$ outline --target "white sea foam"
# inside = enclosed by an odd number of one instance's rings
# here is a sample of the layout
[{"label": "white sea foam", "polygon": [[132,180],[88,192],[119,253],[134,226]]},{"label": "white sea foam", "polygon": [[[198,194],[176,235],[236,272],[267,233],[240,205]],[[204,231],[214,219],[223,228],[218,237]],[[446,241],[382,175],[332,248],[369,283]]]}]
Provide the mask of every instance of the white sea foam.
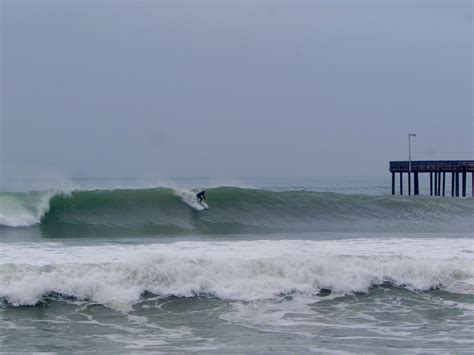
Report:
[{"label": "white sea foam", "polygon": [[[25,193],[24,196],[9,194],[4,194],[0,195],[0,226],[17,227],[22,227],[31,226],[40,223],[41,219],[48,211],[50,207],[49,202],[54,195],[61,192],[46,191],[39,193],[35,193],[35,196]],[[22,199],[21,197],[28,197]]]},{"label": "white sea foam", "polygon": [[189,297],[198,294],[212,295],[219,298],[233,300],[249,300],[270,299],[282,294],[295,293],[313,295],[323,288],[339,294],[368,290],[372,286],[388,281],[408,288],[426,290],[436,287],[459,293],[474,293],[474,258],[472,241],[468,239],[361,239],[337,241],[288,241],[196,242],[181,242],[170,244],[82,246],[65,246],[61,244],[3,244],[0,250],[0,297],[15,305],[33,305],[44,296],[53,292],[82,299],[89,299],[97,302],[133,304],[139,300],[142,293],[146,291],[165,296],[170,295]]}]

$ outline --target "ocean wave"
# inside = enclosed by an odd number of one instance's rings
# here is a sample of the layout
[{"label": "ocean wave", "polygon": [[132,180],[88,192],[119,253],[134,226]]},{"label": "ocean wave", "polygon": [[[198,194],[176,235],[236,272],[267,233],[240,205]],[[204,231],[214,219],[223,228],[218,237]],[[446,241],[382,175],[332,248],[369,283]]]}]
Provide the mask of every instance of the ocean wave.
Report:
[{"label": "ocean wave", "polygon": [[65,247],[60,244],[32,245],[17,244],[7,245],[0,256],[0,298],[12,306],[34,305],[50,294],[54,294],[106,304],[111,303],[133,304],[139,301],[145,292],[163,296],[191,297],[200,296],[210,296],[227,300],[251,301],[276,298],[288,294],[298,294],[315,296],[323,289],[340,295],[357,292],[365,292],[374,286],[388,283],[412,290],[428,290],[436,288],[452,292],[474,294],[474,278],[472,240],[466,239],[443,239],[421,240],[411,239],[381,240],[361,240],[329,241],[271,241],[237,242],[182,242],[170,244],[116,245],[81,247]]},{"label": "ocean wave", "polygon": [[[351,230],[387,229],[396,230],[421,226],[421,229],[432,224],[452,224],[461,229],[472,230],[472,216],[474,212],[473,199],[354,195],[301,190],[281,191],[272,191],[261,189],[230,187],[217,187],[206,190],[210,209],[205,211],[195,198],[196,190],[162,188],[101,190],[57,192],[53,191],[20,193],[0,193],[0,226],[15,227],[40,226],[45,234],[54,235],[74,236],[111,232],[116,234],[132,232],[153,235],[188,234],[231,234],[246,233],[331,230],[335,228]],[[416,223],[405,225],[403,221]]]}]

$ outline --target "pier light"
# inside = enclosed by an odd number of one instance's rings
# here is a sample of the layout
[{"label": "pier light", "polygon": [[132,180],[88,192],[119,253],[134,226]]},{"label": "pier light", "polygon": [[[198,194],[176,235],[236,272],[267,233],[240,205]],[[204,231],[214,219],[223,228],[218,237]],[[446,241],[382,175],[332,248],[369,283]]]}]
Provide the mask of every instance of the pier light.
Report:
[{"label": "pier light", "polygon": [[414,133],[408,133],[408,139],[409,157],[408,176],[408,190],[409,196],[411,193],[411,137],[416,137],[416,134]]},{"label": "pier light", "polygon": [[408,138],[409,154],[409,172],[411,172],[411,137],[416,137],[416,134],[414,133],[408,133]]}]

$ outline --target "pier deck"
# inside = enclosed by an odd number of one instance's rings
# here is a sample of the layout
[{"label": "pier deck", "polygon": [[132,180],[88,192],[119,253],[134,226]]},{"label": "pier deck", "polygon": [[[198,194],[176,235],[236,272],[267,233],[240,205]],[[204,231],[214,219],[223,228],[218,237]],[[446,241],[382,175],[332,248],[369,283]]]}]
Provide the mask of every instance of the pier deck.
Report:
[{"label": "pier deck", "polygon": [[395,174],[400,173],[399,186],[400,195],[403,195],[403,175],[405,172],[408,176],[408,195],[411,195],[412,186],[411,181],[413,175],[414,187],[414,195],[419,195],[419,173],[430,173],[430,196],[445,196],[446,190],[446,173],[451,174],[451,196],[460,197],[460,175],[462,179],[462,187],[461,196],[466,197],[467,173],[471,173],[472,187],[472,195],[474,198],[474,160],[436,160],[434,161],[411,161],[411,167],[409,161],[391,161],[389,170],[392,174],[392,194],[395,195]]}]

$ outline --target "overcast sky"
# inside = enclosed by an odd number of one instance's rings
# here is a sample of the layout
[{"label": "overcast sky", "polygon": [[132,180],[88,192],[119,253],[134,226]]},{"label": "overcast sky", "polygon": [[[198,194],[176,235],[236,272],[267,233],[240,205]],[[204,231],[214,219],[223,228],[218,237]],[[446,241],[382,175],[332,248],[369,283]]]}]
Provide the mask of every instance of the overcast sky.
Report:
[{"label": "overcast sky", "polygon": [[254,177],[385,176],[389,160],[408,159],[407,132],[415,132],[417,136],[413,141],[413,159],[473,159],[473,44],[472,1],[438,1],[221,1],[1,0],[1,156],[4,176],[37,171],[54,171],[73,177],[136,177],[156,175],[164,177]]}]

